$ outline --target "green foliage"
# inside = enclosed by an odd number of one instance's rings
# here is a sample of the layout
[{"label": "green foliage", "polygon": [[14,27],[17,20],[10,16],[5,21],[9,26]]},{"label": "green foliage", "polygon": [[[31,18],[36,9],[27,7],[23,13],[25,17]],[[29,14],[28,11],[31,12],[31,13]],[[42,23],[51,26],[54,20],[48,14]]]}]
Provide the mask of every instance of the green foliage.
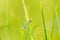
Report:
[{"label": "green foliage", "polygon": [[[60,0],[0,0],[0,40],[60,40]],[[27,25],[25,30],[24,31],[24,26],[31,18],[32,20],[32,22]]]}]

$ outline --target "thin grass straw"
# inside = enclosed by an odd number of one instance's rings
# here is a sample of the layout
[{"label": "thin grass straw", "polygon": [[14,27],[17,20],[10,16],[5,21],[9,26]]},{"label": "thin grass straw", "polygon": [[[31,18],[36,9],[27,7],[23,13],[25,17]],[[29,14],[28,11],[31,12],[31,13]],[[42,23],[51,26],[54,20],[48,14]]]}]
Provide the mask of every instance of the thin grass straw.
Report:
[{"label": "thin grass straw", "polygon": [[39,25],[40,24],[35,25],[32,31],[32,34],[36,28],[40,26]]},{"label": "thin grass straw", "polygon": [[24,2],[24,0],[22,0],[23,7],[25,12],[25,17],[28,23],[29,20],[28,13],[28,12],[26,8],[26,6]]},{"label": "thin grass straw", "polygon": [[[28,12],[26,8],[26,5],[25,5],[24,0],[22,0],[23,7],[25,12],[25,17],[27,21],[27,23],[29,21]],[[31,35],[31,39],[33,39],[32,35]],[[26,35],[26,36],[28,36]],[[28,32],[27,33],[28,33]],[[31,32],[30,32],[31,33]],[[27,38],[27,37],[26,38]]]},{"label": "thin grass straw", "polygon": [[52,27],[51,32],[51,36],[50,36],[52,40],[54,28],[54,21]]},{"label": "thin grass straw", "polygon": [[[12,38],[10,26],[10,0],[6,0],[6,15],[7,19],[6,20],[7,24],[6,22],[7,26],[8,30],[7,30],[9,33],[10,39],[12,40]],[[5,38],[5,40],[6,40],[6,39]]]},{"label": "thin grass straw", "polygon": [[45,40],[49,40],[47,38],[47,34],[45,22],[44,18],[43,7],[43,3],[44,2],[40,1],[40,7],[42,14],[42,19],[44,30],[45,36]]},{"label": "thin grass straw", "polygon": [[44,18],[43,9],[42,12],[42,17],[44,29],[45,36],[45,40],[49,40],[47,38],[47,34],[45,22]]},{"label": "thin grass straw", "polygon": [[50,0],[55,12],[56,19],[58,26],[59,26],[58,22],[59,24],[59,16],[57,10],[57,3],[56,6],[54,4],[52,0]]},{"label": "thin grass straw", "polygon": [[[58,31],[59,29],[59,16],[57,10],[57,5],[54,4],[52,0],[50,0],[51,3],[54,9],[55,15],[55,19],[54,19],[57,23]],[[51,28],[53,29],[54,27]],[[52,35],[52,33],[50,34]],[[50,37],[52,38],[52,36]],[[53,31],[53,30],[52,30],[52,31]]]}]

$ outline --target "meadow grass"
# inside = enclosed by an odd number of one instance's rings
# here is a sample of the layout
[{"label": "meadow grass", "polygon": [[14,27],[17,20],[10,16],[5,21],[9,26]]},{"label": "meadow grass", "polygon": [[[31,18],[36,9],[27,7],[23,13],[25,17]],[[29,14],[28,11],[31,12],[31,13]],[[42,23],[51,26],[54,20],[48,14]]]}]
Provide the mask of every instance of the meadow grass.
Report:
[{"label": "meadow grass", "polygon": [[[5,25],[3,25],[3,27],[1,27],[1,25],[0,25],[0,40],[59,40],[60,38],[59,38],[60,37],[57,31],[59,31],[59,28],[60,28],[59,24],[60,25],[60,21],[59,21],[60,19],[59,15],[60,13],[57,11],[58,10],[58,2],[56,6],[55,3],[52,0],[45,0],[45,1],[44,0],[29,0],[28,2],[27,0],[21,0],[19,1],[19,0],[7,0],[4,3],[6,3],[4,4],[6,6],[4,7],[4,15],[1,16],[3,16],[6,15],[6,22],[4,22],[5,23]],[[47,27],[46,23],[48,24],[49,21],[49,19],[48,19],[48,21],[46,21],[46,17],[45,14],[47,15],[49,13],[48,11],[47,12],[45,10],[47,10],[48,9],[49,11],[51,11],[50,13],[53,13],[54,15],[53,15],[53,19],[52,19],[53,22],[52,22],[52,27],[51,30],[48,28],[52,32],[49,32],[50,33],[51,33],[50,36],[48,35],[48,30],[46,29]],[[26,28],[24,31],[22,31],[22,28],[24,28],[24,24],[26,24],[30,20],[30,17],[33,19],[32,21],[31,24],[27,25]],[[28,11],[27,6],[29,4],[29,7],[28,8],[29,8],[29,11]],[[48,9],[48,8],[54,8],[50,10],[50,9]],[[47,18],[50,18],[50,16],[47,17]],[[2,17],[0,16],[0,20]],[[47,8],[47,5],[48,5],[48,8]],[[43,8],[46,7],[46,9]],[[44,31],[44,32],[41,32],[41,31]],[[12,14],[13,16],[10,15]],[[39,3],[39,1],[41,2]],[[39,5],[39,7],[37,7]],[[51,10],[53,10],[52,12]],[[55,38],[54,36],[56,36]],[[27,1],[27,4],[26,1]],[[51,7],[50,6],[51,5]],[[12,13],[11,12],[12,11]],[[40,13],[39,12],[40,11]],[[29,13],[29,12],[31,12]],[[35,12],[37,12],[35,13]],[[19,18],[21,18],[19,19]],[[12,20],[14,20],[12,21]],[[41,23],[41,22],[43,22]],[[23,25],[21,26],[21,25]],[[0,0],[1,1],[1,0]],[[55,0],[56,1],[56,0]],[[43,2],[44,1],[44,2]],[[59,3],[60,4],[60,3]],[[19,6],[20,5],[20,6]],[[0,10],[1,11],[1,10]],[[2,10],[3,11],[3,10]],[[59,11],[60,11],[60,10]],[[1,12],[0,12],[1,13]],[[41,16],[41,17],[40,17]],[[42,19],[41,19],[42,18]],[[41,21],[42,20],[42,21]],[[41,22],[40,21],[41,21]],[[20,23],[19,23],[20,22]],[[15,26],[14,26],[15,25]],[[42,26],[41,26],[42,25]],[[49,26],[50,27],[50,26]],[[42,29],[43,28],[43,29]],[[57,33],[56,33],[57,32]],[[55,34],[54,33],[55,33]],[[42,36],[43,35],[43,36]],[[39,38],[39,39],[38,39]]]}]

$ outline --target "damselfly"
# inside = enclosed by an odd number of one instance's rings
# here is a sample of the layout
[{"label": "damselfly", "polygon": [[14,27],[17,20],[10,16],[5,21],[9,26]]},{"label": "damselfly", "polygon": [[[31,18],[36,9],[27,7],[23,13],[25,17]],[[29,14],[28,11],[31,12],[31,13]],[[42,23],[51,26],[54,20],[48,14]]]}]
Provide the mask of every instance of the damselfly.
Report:
[{"label": "damselfly", "polygon": [[32,19],[31,19],[24,25],[23,30],[25,30],[32,21]]}]

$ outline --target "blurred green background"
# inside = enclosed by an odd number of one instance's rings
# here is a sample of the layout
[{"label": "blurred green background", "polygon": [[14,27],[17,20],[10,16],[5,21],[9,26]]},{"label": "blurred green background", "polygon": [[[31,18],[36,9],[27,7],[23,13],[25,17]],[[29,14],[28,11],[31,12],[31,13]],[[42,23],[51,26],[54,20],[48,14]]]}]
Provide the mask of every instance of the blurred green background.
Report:
[{"label": "blurred green background", "polygon": [[[0,40],[60,40],[60,0],[0,0]],[[26,26],[26,30],[23,29],[25,24],[28,23],[28,22],[31,18],[32,20],[32,22],[28,25]]]}]

